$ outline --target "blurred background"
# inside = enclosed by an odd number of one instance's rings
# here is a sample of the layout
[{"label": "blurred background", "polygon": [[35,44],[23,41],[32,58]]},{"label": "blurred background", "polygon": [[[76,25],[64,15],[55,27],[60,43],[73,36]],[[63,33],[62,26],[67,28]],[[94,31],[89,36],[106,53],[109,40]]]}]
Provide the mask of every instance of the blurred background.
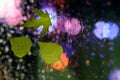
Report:
[{"label": "blurred background", "polygon": [[[4,0],[0,0],[0,80],[120,80],[120,34],[119,30],[120,22],[120,13],[119,15],[120,10],[119,1],[115,0]],[[63,71],[59,71],[52,69],[46,69],[46,65],[39,55],[39,48],[37,44],[36,43],[37,40],[42,41],[47,41],[56,42],[60,44],[63,48],[67,55],[70,61],[69,66],[65,69],[64,73]],[[40,38],[39,33],[39,28],[38,31],[32,29],[28,29],[21,26],[23,23],[34,18],[38,18],[38,16],[31,10],[35,8],[45,10],[47,10],[51,18],[52,24],[51,28],[49,28],[49,33],[47,33],[44,37]],[[17,37],[20,36],[25,36],[30,38],[34,44],[32,48],[30,53],[21,58],[16,57],[11,49],[11,45],[9,39],[12,37]],[[66,27],[64,22],[68,20],[70,19],[70,20],[72,27]],[[75,19],[75,22],[72,23],[72,19]],[[73,26],[77,26],[80,28],[74,28],[73,27]],[[67,24],[66,22],[66,26],[68,26]],[[79,29],[78,33],[77,31]],[[71,30],[70,32],[68,31]]]}]

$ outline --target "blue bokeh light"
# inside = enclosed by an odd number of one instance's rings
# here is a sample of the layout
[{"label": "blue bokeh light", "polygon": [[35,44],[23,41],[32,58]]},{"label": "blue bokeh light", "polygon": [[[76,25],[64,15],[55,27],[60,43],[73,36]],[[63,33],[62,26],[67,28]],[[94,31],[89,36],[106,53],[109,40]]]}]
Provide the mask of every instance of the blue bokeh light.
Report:
[{"label": "blue bokeh light", "polygon": [[118,36],[119,31],[119,27],[116,23],[110,22],[99,21],[95,23],[95,29],[93,31],[94,34],[97,38],[102,39],[106,38],[107,39],[112,40]]}]

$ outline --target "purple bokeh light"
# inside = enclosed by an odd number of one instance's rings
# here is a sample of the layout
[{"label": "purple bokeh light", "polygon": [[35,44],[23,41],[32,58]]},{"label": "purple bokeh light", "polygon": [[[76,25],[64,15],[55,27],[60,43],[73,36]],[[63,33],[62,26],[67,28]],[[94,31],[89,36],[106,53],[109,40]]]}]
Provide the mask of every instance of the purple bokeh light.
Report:
[{"label": "purple bokeh light", "polygon": [[68,19],[64,24],[64,25],[66,32],[70,35],[76,35],[80,32],[81,28],[80,21],[76,18],[70,18],[72,19]]},{"label": "purple bokeh light", "polygon": [[109,22],[99,21],[95,23],[95,29],[93,31],[94,34],[97,38],[102,39],[106,38],[110,40],[112,40],[117,37],[119,32],[119,28],[117,24],[115,23]]},{"label": "purple bokeh light", "polygon": [[72,45],[65,43],[61,43],[62,47],[63,47],[64,51],[67,55],[69,58],[75,54],[75,49]]},{"label": "purple bokeh light", "polygon": [[116,70],[111,71],[108,77],[108,80],[120,80],[120,69],[116,69]]}]

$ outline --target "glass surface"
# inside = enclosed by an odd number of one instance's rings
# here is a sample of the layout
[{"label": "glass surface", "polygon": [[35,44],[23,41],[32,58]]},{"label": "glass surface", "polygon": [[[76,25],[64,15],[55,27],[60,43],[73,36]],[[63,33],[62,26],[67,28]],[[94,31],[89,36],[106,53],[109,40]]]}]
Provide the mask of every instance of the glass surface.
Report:
[{"label": "glass surface", "polygon": [[[120,16],[119,12],[120,12],[119,2],[116,0],[0,0],[0,80],[120,80],[120,23]],[[42,52],[40,47],[37,41],[48,42],[53,42],[60,45],[62,48],[64,53],[67,57],[60,58],[58,61],[60,61],[58,65],[53,67],[53,64],[49,64],[45,63],[44,57],[41,56]],[[32,44],[29,51],[26,52],[26,55],[20,58],[15,55],[10,42],[11,38],[19,37],[22,36],[29,38],[31,40]],[[51,24],[48,29],[47,33],[43,36],[40,35],[45,25],[39,25],[36,29],[32,28],[27,28],[22,25],[28,21],[30,21],[34,18],[39,21],[44,16],[39,16],[32,10],[35,9],[42,10],[43,12],[47,11],[51,20]],[[52,58],[49,55],[53,53],[58,52],[49,50],[54,48],[52,46],[48,48],[47,47],[46,52],[50,52],[46,55],[47,59],[52,59],[56,58],[56,56],[52,56]],[[47,21],[42,23],[47,24]],[[56,47],[53,49],[55,50],[58,48]],[[22,42],[21,45],[25,45]],[[66,61],[69,60],[69,62]],[[60,67],[60,69],[57,68]],[[32,23],[35,24],[37,23]]]}]

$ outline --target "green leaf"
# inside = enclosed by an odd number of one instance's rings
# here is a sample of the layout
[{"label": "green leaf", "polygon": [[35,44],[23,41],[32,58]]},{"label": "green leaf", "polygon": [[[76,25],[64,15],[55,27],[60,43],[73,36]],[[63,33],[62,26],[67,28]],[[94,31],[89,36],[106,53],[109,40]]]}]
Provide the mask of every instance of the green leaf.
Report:
[{"label": "green leaf", "polygon": [[34,18],[32,20],[25,23],[22,25],[25,27],[31,28],[32,27],[35,29],[39,27],[39,26],[43,26],[43,29],[41,34],[42,36],[45,35],[45,34],[48,30],[49,26],[52,24],[50,18],[50,17],[47,11],[45,12],[41,11],[43,10],[33,9],[34,12],[39,16],[40,16],[40,19],[38,20]]},{"label": "green leaf", "polygon": [[12,48],[12,49],[14,53],[17,57],[23,57],[24,56],[29,52],[32,45],[32,43],[30,39],[22,36],[21,37],[11,38],[10,41]]},{"label": "green leaf", "polygon": [[34,18],[30,21],[28,21],[22,25],[25,27],[32,28],[34,28],[35,29],[39,27],[40,25],[40,21]]},{"label": "green leaf", "polygon": [[33,12],[34,12],[39,16],[44,17],[44,12],[42,10],[34,9],[33,8]]},{"label": "green leaf", "polygon": [[40,21],[40,25],[44,26],[43,27],[43,29],[41,35],[41,36],[45,35],[46,32],[48,32],[48,29],[51,24],[50,16],[49,15],[47,11],[44,13],[43,11],[35,9],[34,12],[40,16],[41,17],[39,21]]},{"label": "green leaf", "polygon": [[40,52],[41,58],[46,62],[44,63],[51,64],[52,64],[59,60],[61,55],[63,52],[63,48],[59,45],[55,43],[49,42],[39,42]]}]

